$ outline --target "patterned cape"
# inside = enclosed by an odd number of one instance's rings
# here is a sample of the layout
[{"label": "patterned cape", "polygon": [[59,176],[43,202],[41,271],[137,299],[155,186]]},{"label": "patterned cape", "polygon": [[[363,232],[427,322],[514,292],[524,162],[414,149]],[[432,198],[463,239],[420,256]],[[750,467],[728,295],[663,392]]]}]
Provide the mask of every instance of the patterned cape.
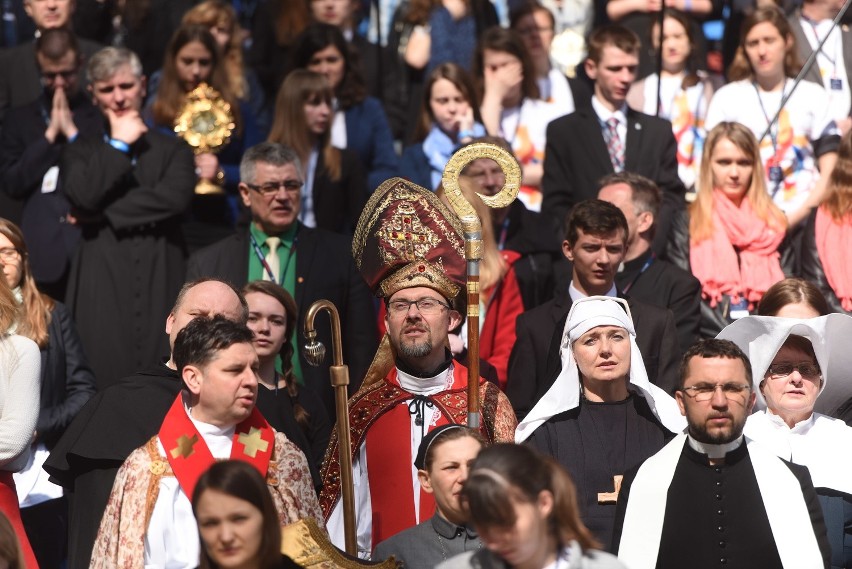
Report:
[{"label": "patterned cape", "polygon": [[[174,476],[166,457],[159,452],[156,435],[144,445],[132,452],[118,472],[107,506],[102,519],[92,554],[90,569],[136,569],[144,567],[145,536],[159,491],[160,478]],[[275,444],[266,479],[271,494],[282,526],[311,516],[324,528],[323,519],[306,459],[301,450],[281,433],[275,433]]]}]

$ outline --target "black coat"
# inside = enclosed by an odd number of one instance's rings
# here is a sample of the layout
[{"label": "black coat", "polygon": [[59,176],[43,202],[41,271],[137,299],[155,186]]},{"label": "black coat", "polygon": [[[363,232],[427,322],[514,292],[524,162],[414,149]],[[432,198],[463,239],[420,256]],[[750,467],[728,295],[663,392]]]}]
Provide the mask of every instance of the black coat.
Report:
[{"label": "black coat", "polygon": [[[7,196],[25,202],[20,224],[28,246],[30,270],[39,284],[57,282],[65,276],[80,238],[80,229],[65,220],[70,207],[59,181],[55,191],[46,194],[40,191],[44,177],[49,168],[59,165],[62,148],[66,145],[64,137],[51,144],[44,136],[47,127],[45,117],[49,117],[51,102],[44,97],[39,97],[28,104],[12,109],[6,118],[0,136],[0,187]],[[103,128],[103,116],[89,101],[86,94],[81,92],[70,98],[69,103],[75,124],[81,135],[101,135]]]},{"label": "black coat", "polygon": [[332,180],[325,168],[323,152],[319,152],[316,167],[312,195],[315,218],[317,227],[338,233],[353,234],[368,194],[366,173],[357,154],[353,150],[338,149],[341,155],[341,169],[340,178],[336,181]]},{"label": "black coat", "polygon": [[[668,262],[652,256],[652,252],[648,250],[637,258],[625,263],[622,271],[615,275],[616,285],[633,299],[656,306],[670,309],[674,316],[680,349],[683,354],[700,337],[701,307],[701,283],[691,274]],[[643,272],[646,263],[650,263]]]},{"label": "black coat", "polygon": [[37,426],[38,440],[51,448],[62,435],[79,411],[96,391],[95,378],[86,360],[75,325],[66,307],[60,303],[55,303],[48,329],[49,339],[48,345],[41,349],[41,376],[40,411]]},{"label": "black coat", "polygon": [[129,156],[107,144],[102,138],[80,136],[63,150],[60,173],[64,189],[82,228],[82,239],[72,264],[66,301],[76,320],[84,348],[101,389],[155,361],[168,351],[165,335],[160,333],[185,275],[185,248],[179,225],[180,217],[190,204],[196,180],[192,153],[184,141],[150,130],[134,144]]},{"label": "black coat", "polygon": [[[689,229],[689,216],[686,211],[682,211],[677,214],[672,222],[667,256],[670,262],[691,273]],[[724,328],[734,320],[729,319],[730,301],[726,297],[713,309],[706,300],[702,299],[701,304],[701,318],[700,333],[702,338],[713,338]],[[779,247],[781,269],[787,277],[794,276],[796,263],[795,254],[788,235]]]},{"label": "black coat", "polygon": [[[569,210],[579,201],[597,197],[599,179],[614,172],[597,115],[589,105],[553,121],[548,125],[542,185],[543,199],[542,210],[556,219],[561,227]],[[664,253],[671,215],[684,207],[684,187],[678,176],[675,143],[671,122],[628,109],[625,154],[625,170],[645,176],[656,182],[662,191],[663,199],[657,219],[657,232],[653,245],[654,251],[661,257]]]},{"label": "black coat", "polygon": [[161,364],[121,380],[95,395],[82,409],[53,449],[44,466],[52,481],[64,487],[69,499],[69,538],[68,569],[84,569],[88,568],[98,528],[118,470],[130,453],[157,434],[167,412],[180,392],[182,384],[177,372]]},{"label": "black coat", "polygon": [[829,284],[817,249],[815,231],[815,225],[817,209],[813,209],[806,221],[802,237],[800,252],[800,263],[801,277],[815,284],[823,294],[831,311],[844,314],[852,314],[852,313],[844,310],[836,294]]},{"label": "black coat", "polygon": [[[336,305],[341,317],[343,352],[345,363],[349,366],[350,380],[350,394],[355,392],[370,365],[378,344],[374,306],[369,290],[355,267],[350,251],[350,239],[319,229],[313,229],[302,226],[299,231],[296,260],[296,288],[294,297],[299,310],[298,331],[298,346],[305,346],[303,318],[312,303],[320,299],[328,299]],[[188,263],[187,281],[206,276],[224,279],[240,287],[247,283],[250,245],[247,228],[192,255]],[[309,366],[301,349],[300,360],[304,383],[311,386],[320,395],[330,417],[336,417],[333,392],[329,378],[329,357],[321,367]],[[331,327],[325,315],[316,319],[318,338],[331,353]]]},{"label": "black coat", "polygon": [[[657,569],[733,567],[737,569],[782,569],[781,562],[746,443],[726,454],[724,466],[710,467],[706,455],[698,453],[685,443],[669,489],[659,547]],[[829,568],[830,550],[819,500],[806,467],[782,461],[797,478],[823,558],[825,569]],[[621,539],[624,519],[633,483],[640,465],[625,474],[619,495],[611,551],[617,552]]]},{"label": "black coat", "polygon": [[[547,302],[518,316],[516,326],[517,338],[509,360],[506,393],[518,417],[523,418],[552,385],[562,369],[559,351],[562,333],[572,302],[567,290]],[[650,381],[670,393],[673,391],[679,371],[680,355],[672,312],[628,298],[637,334],[637,341]]]}]

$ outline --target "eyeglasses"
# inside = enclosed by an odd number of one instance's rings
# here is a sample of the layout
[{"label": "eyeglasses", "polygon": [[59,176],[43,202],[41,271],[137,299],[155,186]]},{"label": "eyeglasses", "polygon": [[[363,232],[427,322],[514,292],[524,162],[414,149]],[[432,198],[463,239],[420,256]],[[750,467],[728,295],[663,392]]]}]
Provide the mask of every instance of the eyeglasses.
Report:
[{"label": "eyeglasses", "polygon": [[767,375],[772,379],[778,379],[788,377],[796,369],[802,377],[811,378],[816,378],[820,376],[821,372],[818,365],[808,362],[802,362],[797,364],[786,363],[782,363],[770,365],[767,371]]},{"label": "eyeglasses", "polygon": [[19,252],[14,248],[4,248],[0,250],[0,261],[7,263],[10,263],[18,260],[19,256]]},{"label": "eyeglasses", "polygon": [[728,400],[733,400],[744,401],[750,389],[750,385],[735,383],[713,384],[708,383],[682,388],[681,391],[693,398],[697,402],[706,402],[713,398],[717,389],[721,388],[722,392]]},{"label": "eyeglasses", "polygon": [[415,300],[396,300],[388,302],[388,308],[391,314],[397,315],[409,312],[410,305],[414,304],[422,315],[434,315],[439,313],[444,309],[450,309],[449,305],[433,298],[427,297]]},{"label": "eyeglasses", "polygon": [[278,182],[268,182],[261,185],[249,184],[245,184],[251,189],[266,197],[270,197],[278,193],[281,187],[289,194],[294,194],[299,193],[305,182],[298,180],[285,180]]}]

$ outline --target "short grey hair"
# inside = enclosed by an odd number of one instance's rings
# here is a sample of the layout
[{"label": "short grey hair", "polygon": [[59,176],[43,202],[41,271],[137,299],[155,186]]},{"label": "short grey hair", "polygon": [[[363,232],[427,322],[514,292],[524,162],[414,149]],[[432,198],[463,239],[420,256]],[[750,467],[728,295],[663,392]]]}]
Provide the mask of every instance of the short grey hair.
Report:
[{"label": "short grey hair", "polygon": [[113,77],[122,66],[129,66],[132,73],[135,77],[140,78],[143,76],[143,70],[141,62],[138,56],[132,51],[126,48],[109,46],[102,49],[95,53],[90,59],[88,63],[86,73],[88,82],[93,83],[97,81],[106,81]]},{"label": "short grey hair", "polygon": [[256,179],[256,164],[259,162],[265,163],[275,166],[282,166],[293,163],[300,177],[304,177],[301,161],[295,151],[291,148],[280,143],[268,142],[263,142],[250,148],[244,153],[240,163],[240,180],[244,183],[253,184]]}]

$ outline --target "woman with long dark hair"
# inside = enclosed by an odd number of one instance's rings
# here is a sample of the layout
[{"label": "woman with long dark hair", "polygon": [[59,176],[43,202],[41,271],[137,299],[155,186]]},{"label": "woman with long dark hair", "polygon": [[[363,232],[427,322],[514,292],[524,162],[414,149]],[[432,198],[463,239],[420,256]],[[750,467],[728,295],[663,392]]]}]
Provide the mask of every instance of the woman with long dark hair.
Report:
[{"label": "woman with long dark hair", "polygon": [[355,151],[335,146],[332,139],[333,95],[331,87],[321,74],[298,68],[289,74],[282,85],[275,103],[275,118],[269,140],[292,148],[298,155],[302,165],[305,182],[301,189],[301,204],[298,219],[307,227],[317,227],[339,233],[352,234],[368,195],[366,175]]},{"label": "woman with long dark hair", "polygon": [[230,105],[235,127],[228,142],[215,153],[206,151],[195,155],[196,170],[199,180],[218,183],[226,189],[227,197],[219,195],[195,195],[192,206],[192,221],[184,224],[188,246],[193,250],[230,234],[239,212],[237,194],[239,180],[239,162],[244,150],[260,142],[263,138],[247,105],[241,102],[233,93],[220,50],[215,38],[206,25],[188,24],[180,27],[173,36],[167,50],[156,91],[146,104],[143,117],[149,125],[173,135],[176,122],[185,105],[187,94],[204,82],[218,92],[224,101]]},{"label": "woman with long dark hair", "polygon": [[397,175],[398,160],[393,147],[393,139],[384,110],[378,100],[368,96],[357,58],[348,45],[342,33],[337,27],[326,24],[312,24],[305,29],[296,41],[292,51],[291,65],[292,69],[307,69],[325,76],[334,94],[331,133],[331,144],[342,149],[349,148],[356,151],[367,174],[368,186],[370,192],[387,179]]},{"label": "woman with long dark hair", "polygon": [[213,464],[197,481],[192,498],[192,509],[198,523],[199,535],[202,546],[199,569],[296,569],[301,567],[281,553],[281,529],[277,512],[265,480],[253,465],[243,461],[229,460]]}]

